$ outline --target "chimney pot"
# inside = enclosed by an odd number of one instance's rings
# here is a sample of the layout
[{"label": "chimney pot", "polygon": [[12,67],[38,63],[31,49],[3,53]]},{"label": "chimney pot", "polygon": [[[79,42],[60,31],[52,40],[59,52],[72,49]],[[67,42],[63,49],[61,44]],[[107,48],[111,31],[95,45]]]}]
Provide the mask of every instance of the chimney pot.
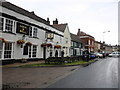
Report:
[{"label": "chimney pot", "polygon": [[53,21],[53,24],[58,24],[58,19],[56,18],[57,19]]}]

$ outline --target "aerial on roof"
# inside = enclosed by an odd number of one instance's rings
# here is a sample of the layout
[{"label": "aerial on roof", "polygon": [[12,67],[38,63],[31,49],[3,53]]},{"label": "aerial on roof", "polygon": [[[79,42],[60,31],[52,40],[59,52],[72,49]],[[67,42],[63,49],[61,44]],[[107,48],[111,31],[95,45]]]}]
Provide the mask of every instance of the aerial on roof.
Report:
[{"label": "aerial on roof", "polygon": [[[40,17],[34,14],[36,13],[32,12],[34,11],[30,12],[24,9],[13,4],[9,2],[2,2],[2,4],[1,3],[0,5],[3,5],[1,6],[7,8],[21,14],[29,17],[43,23],[49,25],[49,21],[48,23],[45,19],[43,19]],[[1,2],[1,1],[0,0],[0,2]]]}]

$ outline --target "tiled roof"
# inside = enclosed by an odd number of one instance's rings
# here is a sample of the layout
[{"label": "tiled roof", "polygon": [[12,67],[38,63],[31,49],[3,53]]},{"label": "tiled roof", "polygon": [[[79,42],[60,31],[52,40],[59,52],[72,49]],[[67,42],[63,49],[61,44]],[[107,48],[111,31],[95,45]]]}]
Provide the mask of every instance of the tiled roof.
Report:
[{"label": "tiled roof", "polygon": [[60,31],[64,32],[67,25],[68,24],[53,24],[52,26]]},{"label": "tiled roof", "polygon": [[50,24],[44,19],[43,19],[40,17],[36,15],[32,12],[30,12],[26,10],[15,5],[9,2],[2,2],[2,6],[9,9],[21,14],[29,17],[33,19],[48,25]]},{"label": "tiled roof", "polygon": [[79,36],[76,35],[71,33],[71,37],[72,41],[81,42],[81,38],[80,40]]},{"label": "tiled roof", "polygon": [[81,31],[80,34],[80,36],[88,36],[92,38],[94,38],[94,37],[88,34],[86,34],[86,33]]}]

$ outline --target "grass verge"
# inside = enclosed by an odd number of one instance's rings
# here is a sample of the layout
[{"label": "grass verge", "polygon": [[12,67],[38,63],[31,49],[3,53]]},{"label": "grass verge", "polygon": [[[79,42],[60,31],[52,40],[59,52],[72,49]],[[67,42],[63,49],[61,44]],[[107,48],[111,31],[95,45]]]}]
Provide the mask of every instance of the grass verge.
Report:
[{"label": "grass verge", "polygon": [[51,64],[45,63],[41,63],[35,64],[23,65],[19,67],[32,67],[37,66],[35,67],[39,66],[37,67],[42,66],[68,66],[77,65],[88,64],[94,62],[94,60],[89,60],[91,61],[87,62],[81,60],[79,61],[68,63],[61,63],[63,64],[55,63],[49,63]]}]

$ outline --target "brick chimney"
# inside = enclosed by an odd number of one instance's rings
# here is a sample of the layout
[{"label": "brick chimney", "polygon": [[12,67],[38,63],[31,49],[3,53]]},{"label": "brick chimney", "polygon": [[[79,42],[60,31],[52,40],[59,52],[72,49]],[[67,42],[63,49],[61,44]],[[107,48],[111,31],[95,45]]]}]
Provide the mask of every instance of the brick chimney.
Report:
[{"label": "brick chimney", "polygon": [[33,11],[29,12],[34,15],[35,15],[35,12]]},{"label": "brick chimney", "polygon": [[80,29],[78,29],[77,36],[80,36]]},{"label": "brick chimney", "polygon": [[47,20],[48,24],[50,24],[50,21],[48,17]]},{"label": "brick chimney", "polygon": [[56,20],[53,21],[53,24],[58,24],[58,21],[56,17]]}]

